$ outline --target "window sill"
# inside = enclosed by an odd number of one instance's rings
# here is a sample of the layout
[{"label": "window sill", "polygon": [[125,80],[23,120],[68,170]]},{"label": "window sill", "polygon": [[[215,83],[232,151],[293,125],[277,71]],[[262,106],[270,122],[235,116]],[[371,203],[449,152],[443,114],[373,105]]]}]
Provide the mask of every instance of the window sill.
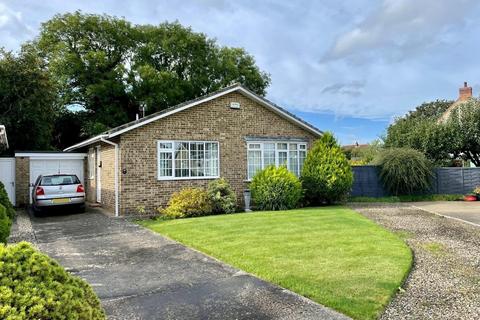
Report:
[{"label": "window sill", "polygon": [[209,177],[204,176],[202,177],[158,177],[157,180],[160,181],[166,181],[185,180],[209,180],[218,179],[221,177],[219,176],[207,176]]}]

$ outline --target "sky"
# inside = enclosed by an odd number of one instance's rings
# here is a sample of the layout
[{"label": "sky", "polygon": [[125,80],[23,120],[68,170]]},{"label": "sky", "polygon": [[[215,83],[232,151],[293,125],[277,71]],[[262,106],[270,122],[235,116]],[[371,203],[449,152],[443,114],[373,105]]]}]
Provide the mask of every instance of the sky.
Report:
[{"label": "sky", "polygon": [[272,82],[268,89],[267,98],[303,118],[322,130],[331,130],[342,144],[367,143],[383,135],[386,128],[392,121],[423,102],[438,99],[457,99],[459,87],[467,80],[473,88],[475,97],[480,91],[480,85],[478,60],[480,25],[475,19],[480,13],[480,0],[343,0],[301,1],[281,0],[274,1],[250,0],[225,1],[221,0],[138,0],[134,1],[96,0],[69,1],[61,0],[0,0],[0,47],[17,51],[22,43],[36,38],[41,23],[56,14],[81,10],[86,13],[103,13],[125,18],[135,24],[156,24],[167,21],[177,21],[217,40],[220,45],[242,47],[255,57],[259,67],[270,74]]}]

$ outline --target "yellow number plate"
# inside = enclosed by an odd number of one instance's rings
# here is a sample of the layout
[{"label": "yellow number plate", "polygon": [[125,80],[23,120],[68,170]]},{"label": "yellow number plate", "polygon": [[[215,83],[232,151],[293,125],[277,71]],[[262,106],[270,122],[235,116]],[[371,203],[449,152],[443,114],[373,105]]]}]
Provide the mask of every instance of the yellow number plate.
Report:
[{"label": "yellow number plate", "polygon": [[52,203],[57,204],[69,203],[70,201],[70,199],[68,198],[59,198],[55,199],[52,199]]}]

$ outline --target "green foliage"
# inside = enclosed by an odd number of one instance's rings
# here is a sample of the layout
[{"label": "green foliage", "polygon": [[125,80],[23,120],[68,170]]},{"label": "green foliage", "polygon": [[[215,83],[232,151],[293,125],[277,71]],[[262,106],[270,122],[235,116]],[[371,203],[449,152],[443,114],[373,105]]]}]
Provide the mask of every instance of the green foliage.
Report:
[{"label": "green foliage", "polygon": [[133,25],[124,19],[105,15],[86,14],[78,12],[57,15],[42,25],[40,35],[35,44],[41,54],[48,63],[48,69],[59,87],[62,106],[75,105],[83,107],[87,115],[82,131],[87,135],[96,134],[100,131],[134,119],[143,104],[146,108],[146,113],[149,114],[214,91],[236,82],[241,83],[256,93],[263,94],[270,81],[269,76],[258,68],[253,57],[240,48],[222,47],[204,34],[193,32],[190,28],[184,27],[177,22],[155,25]]},{"label": "green foliage", "polygon": [[15,210],[12,203],[10,201],[4,185],[0,180],[0,204],[4,206],[6,209],[6,213],[9,219],[12,221],[15,215]]},{"label": "green foliage", "polygon": [[308,153],[302,171],[301,178],[303,187],[306,191],[306,197],[309,202],[313,204],[331,203],[344,200],[351,189],[353,182],[353,173],[350,165],[344,153],[331,133],[325,132],[321,138],[316,141],[311,149]]},{"label": "green foliage", "polygon": [[6,243],[8,238],[10,234],[10,229],[12,224],[12,220],[7,216],[7,212],[6,208],[2,205],[0,203],[0,242],[2,243]]},{"label": "green foliage", "polygon": [[480,100],[476,99],[470,99],[462,104],[452,112],[446,123],[441,126],[445,128],[444,130],[452,134],[448,137],[452,143],[452,147],[451,152],[461,156],[465,159],[471,161],[475,166],[480,167]]},{"label": "green foliage", "polygon": [[421,151],[432,161],[437,165],[444,166],[448,166],[453,164],[453,160],[460,158],[472,161],[476,166],[480,166],[480,145],[477,140],[480,134],[480,102],[476,99],[471,99],[460,104],[450,115],[445,121],[439,121],[439,118],[453,102],[451,101],[439,101],[423,104],[414,111],[403,117],[396,120],[388,129],[385,143],[387,147],[409,147]]},{"label": "green foliage", "polygon": [[212,205],[207,193],[203,188],[185,188],[175,193],[170,198],[167,208],[158,210],[160,213],[168,217],[175,218],[180,218],[202,216],[212,214]]},{"label": "green foliage", "polygon": [[49,150],[51,146],[51,140],[55,111],[54,105],[55,101],[55,89],[45,69],[42,61],[29,46],[24,46],[18,55],[0,50],[0,123],[6,126],[10,150]]},{"label": "green foliage", "polygon": [[300,180],[284,166],[276,167],[272,165],[256,173],[250,184],[250,188],[253,201],[256,207],[261,210],[281,210],[292,209],[298,207],[299,202],[302,198],[303,192]]},{"label": "green foliage", "polygon": [[380,166],[380,176],[387,190],[394,195],[408,195],[426,191],[430,188],[432,176],[431,165],[425,155],[418,151],[410,148],[388,148],[376,159],[376,164]]},{"label": "green foliage", "polygon": [[8,320],[27,319],[70,319],[85,320],[106,319],[105,315],[99,300],[90,286],[83,280],[68,273],[55,261],[34,249],[29,243],[24,242],[14,245],[0,246],[0,318]]},{"label": "green foliage", "polygon": [[234,213],[236,209],[237,205],[237,201],[235,193],[229,184],[224,178],[220,178],[209,183],[207,191],[210,200],[212,204],[212,213]]}]

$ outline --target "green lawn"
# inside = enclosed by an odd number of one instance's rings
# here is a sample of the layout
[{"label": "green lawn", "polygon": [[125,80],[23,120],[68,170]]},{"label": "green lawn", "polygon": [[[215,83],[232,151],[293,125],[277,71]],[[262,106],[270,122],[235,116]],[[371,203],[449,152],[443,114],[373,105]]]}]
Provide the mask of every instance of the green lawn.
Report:
[{"label": "green lawn", "polygon": [[409,271],[412,261],[411,251],[400,238],[353,211],[340,206],[272,212],[260,212],[163,221],[145,221],[140,223],[153,230],[217,258],[238,268],[298,293],[313,300],[342,312],[356,319],[374,319],[379,315]]}]

